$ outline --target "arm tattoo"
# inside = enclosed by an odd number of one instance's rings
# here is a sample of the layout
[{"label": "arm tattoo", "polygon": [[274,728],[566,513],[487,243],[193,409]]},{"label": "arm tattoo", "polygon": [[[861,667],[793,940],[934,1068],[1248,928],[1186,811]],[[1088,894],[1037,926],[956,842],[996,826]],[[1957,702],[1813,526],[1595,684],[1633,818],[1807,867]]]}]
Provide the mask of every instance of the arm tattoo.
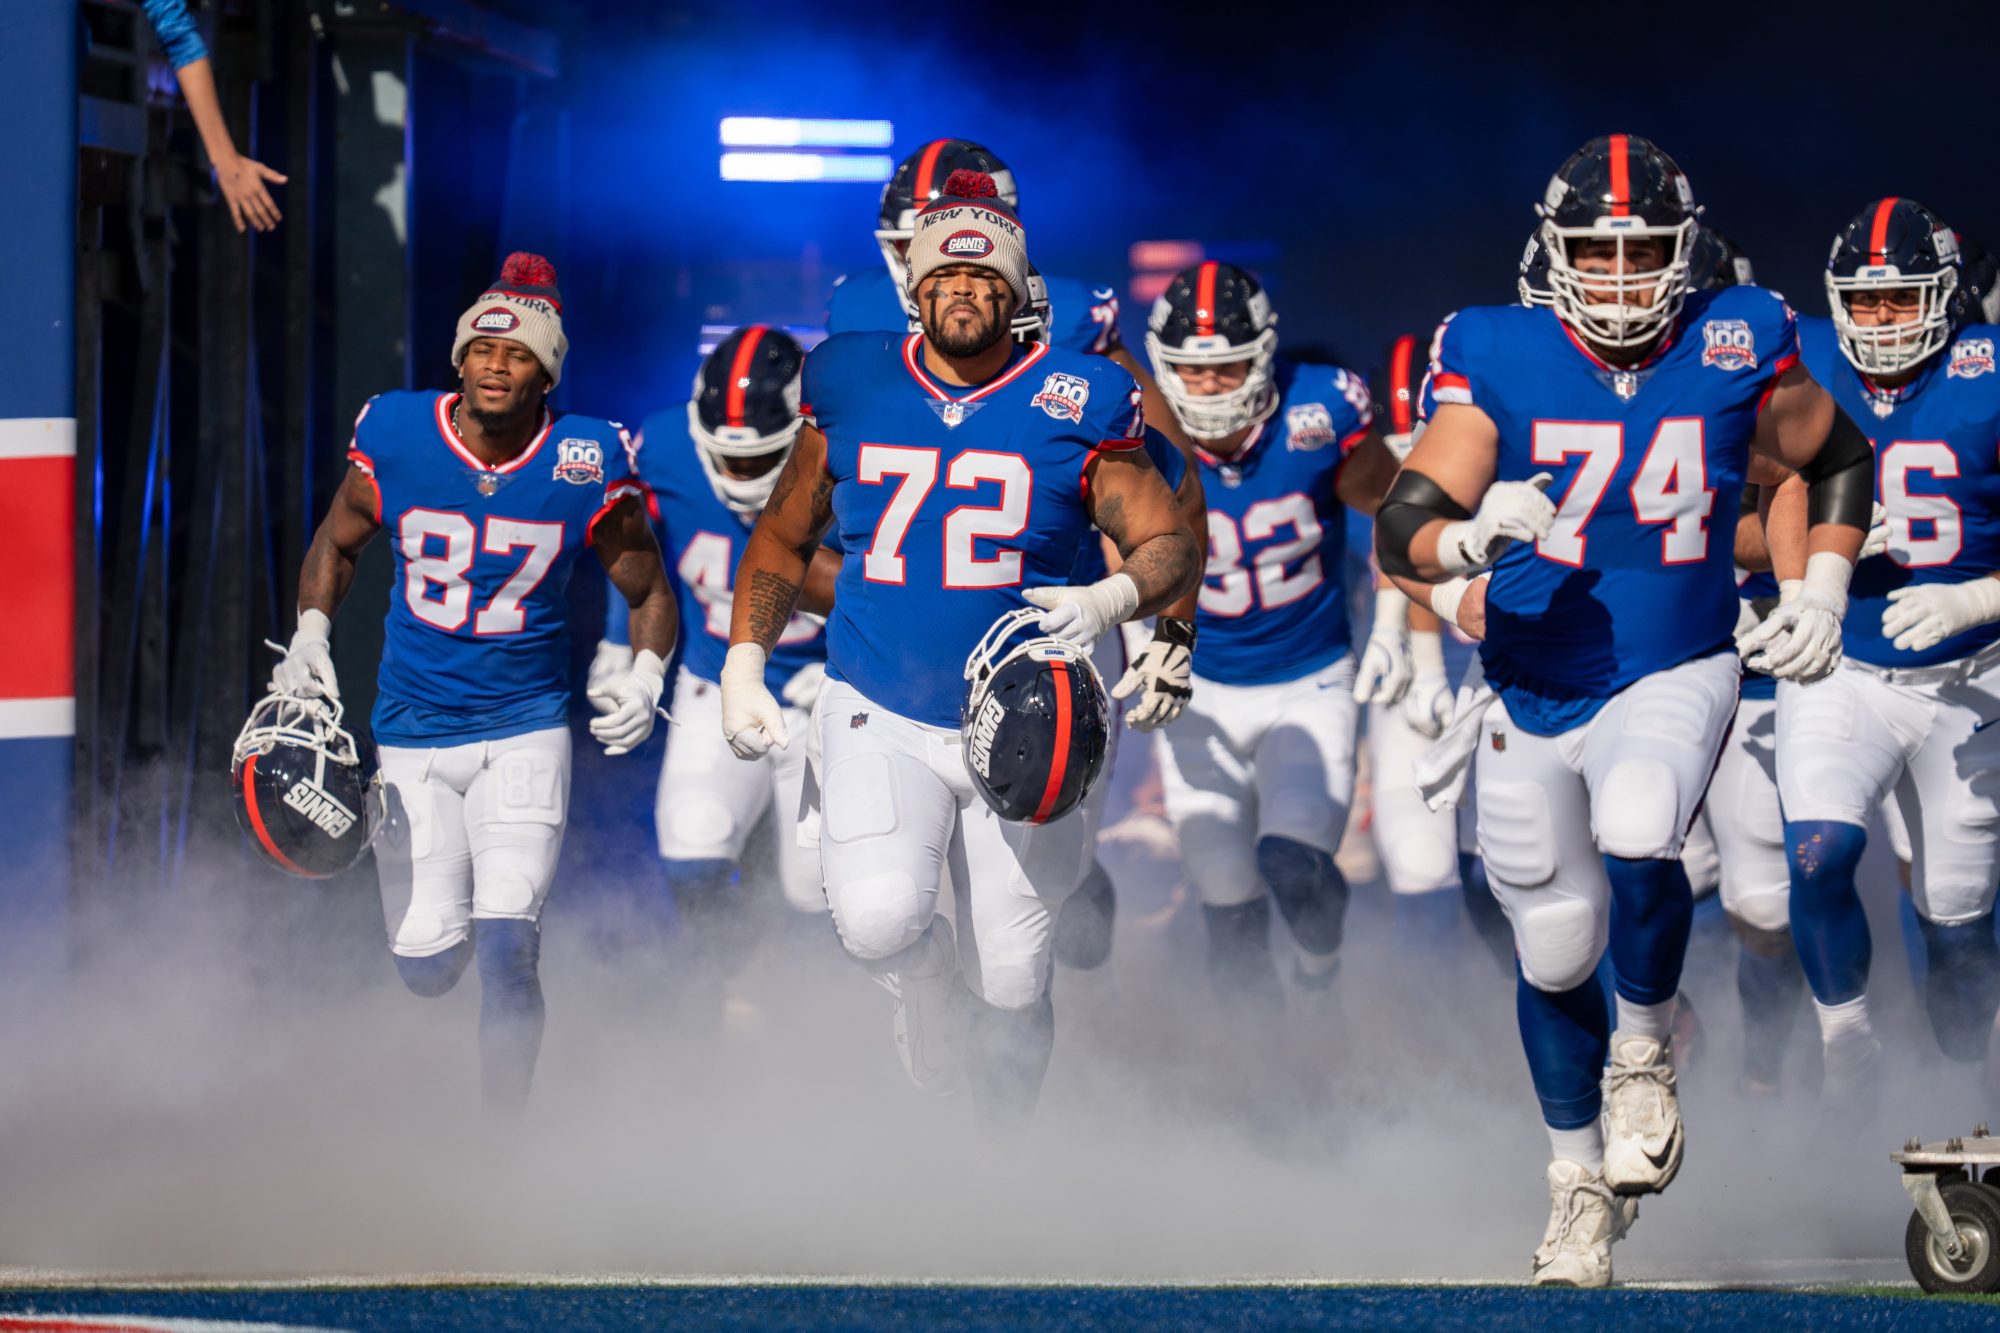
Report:
[{"label": "arm tattoo", "polygon": [[1121,570],[1132,579],[1140,594],[1140,615],[1151,614],[1179,599],[1199,577],[1202,566],[1199,553],[1191,536],[1182,529],[1150,537],[1125,556]]},{"label": "arm tattoo", "polygon": [[791,617],[800,591],[800,586],[767,569],[752,570],[747,590],[739,588],[737,596],[747,599],[750,617],[748,627],[752,639],[768,651],[775,646]]},{"label": "arm tattoo", "polygon": [[1124,555],[1130,555],[1126,538],[1122,496],[1112,495],[1099,499],[1092,519],[1098,529],[1110,537]]}]

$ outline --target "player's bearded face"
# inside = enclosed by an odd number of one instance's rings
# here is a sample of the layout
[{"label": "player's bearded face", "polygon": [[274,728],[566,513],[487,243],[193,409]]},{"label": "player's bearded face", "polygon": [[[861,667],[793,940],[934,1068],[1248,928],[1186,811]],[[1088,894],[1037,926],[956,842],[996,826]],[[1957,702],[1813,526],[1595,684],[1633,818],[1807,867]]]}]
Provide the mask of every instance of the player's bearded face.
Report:
[{"label": "player's bearded face", "polygon": [[1583,286],[1593,301],[1606,305],[1625,304],[1643,308],[1653,306],[1658,296],[1651,285],[1622,288],[1615,283],[1591,284],[1588,275],[1618,276],[1655,272],[1667,266],[1667,246],[1658,237],[1630,236],[1619,239],[1584,239],[1571,242],[1570,262],[1586,276]]},{"label": "player's bearded face", "polygon": [[988,350],[1008,334],[1015,301],[1013,293],[1005,279],[987,269],[966,265],[955,265],[932,272],[919,286],[917,295],[920,319],[927,339],[945,355],[956,358],[972,357]]},{"label": "player's bearded face", "polygon": [[470,343],[461,366],[461,387],[467,411],[484,427],[501,425],[537,408],[548,387],[548,378],[538,359],[525,345],[511,339],[479,338]]}]

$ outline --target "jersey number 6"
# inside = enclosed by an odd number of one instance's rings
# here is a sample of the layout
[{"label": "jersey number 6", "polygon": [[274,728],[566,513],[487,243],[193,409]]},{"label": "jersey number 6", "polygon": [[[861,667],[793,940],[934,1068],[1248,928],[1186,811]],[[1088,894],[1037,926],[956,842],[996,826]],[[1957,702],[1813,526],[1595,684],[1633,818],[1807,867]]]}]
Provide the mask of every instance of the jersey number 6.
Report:
[{"label": "jersey number 6", "polygon": [[[1021,455],[969,449],[955,456],[946,472],[946,488],[972,490],[992,481],[1000,484],[1000,503],[990,506],[961,505],[947,512],[942,523],[942,586],[946,588],[987,588],[1019,586],[1023,577],[1023,553],[1004,549],[982,560],[975,553],[975,539],[1003,541],[1018,536],[1027,529],[1033,484],[1032,470]],[[871,582],[902,584],[906,582],[905,537],[938,478],[941,457],[938,449],[863,443],[858,454],[857,481],[873,485],[895,483],[863,558],[864,577]]]}]

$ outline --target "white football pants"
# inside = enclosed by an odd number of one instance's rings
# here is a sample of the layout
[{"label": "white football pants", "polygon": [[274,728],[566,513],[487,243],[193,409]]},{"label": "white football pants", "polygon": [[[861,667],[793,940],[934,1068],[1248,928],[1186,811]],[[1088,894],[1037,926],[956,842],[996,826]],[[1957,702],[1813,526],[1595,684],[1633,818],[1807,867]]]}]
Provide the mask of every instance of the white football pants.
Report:
[{"label": "white football pants", "polygon": [[960,731],[910,720],[870,701],[847,683],[829,680],[817,708],[822,810],[819,841],[828,904],[844,946],[858,960],[878,961],[899,953],[921,939],[937,910],[940,880],[947,867],[959,901],[957,916],[973,938],[959,938],[958,955],[969,988],[992,1006],[1016,1011],[1037,1002],[1048,982],[1055,911],[1079,884],[1088,850],[1088,825],[1078,810],[1040,827],[1003,821],[984,803],[963,763]]},{"label": "white football pants", "polygon": [[501,739],[433,748],[381,746],[379,760],[387,789],[389,818],[374,848],[392,952],[409,957],[429,957],[468,939],[473,919],[537,919],[552,885],[564,833],[571,772],[571,740],[568,728],[556,727]]},{"label": "white football pants", "polygon": [[1373,835],[1389,889],[1395,894],[1419,894],[1457,886],[1460,881],[1458,859],[1460,842],[1458,812],[1449,806],[1433,812],[1417,789],[1413,767],[1435,742],[1411,728],[1399,705],[1369,704],[1368,732],[1373,768]]},{"label": "white football pants", "polygon": [[1194,676],[1192,699],[1180,718],[1162,730],[1161,769],[1167,813],[1178,834],[1184,865],[1203,902],[1219,908],[1255,901],[1266,892],[1255,858],[1257,842],[1265,836],[1283,837],[1334,855],[1338,849],[1353,798],[1358,705],[1352,696],[1357,664],[1351,653],[1316,672],[1292,681],[1250,686],[1227,685]]},{"label": "white football pants", "polygon": [[1552,992],[1571,990],[1591,976],[1608,941],[1610,886],[1601,858],[1677,859],[1710,779],[1737,703],[1740,669],[1733,650],[1700,658],[1642,678],[1614,697],[1589,722],[1554,737],[1535,736],[1515,727],[1502,700],[1495,700],[1483,719],[1477,754],[1477,826],[1479,846],[1492,887],[1511,921],[1523,974],[1534,987]]},{"label": "white football pants", "polygon": [[802,912],[825,910],[818,855],[796,837],[811,717],[805,710],[784,709],[789,744],[748,762],[735,757],[722,731],[719,687],[684,670],[678,673],[670,710],[673,717],[656,793],[655,820],[659,855],[665,860],[716,860],[739,864],[751,835],[768,812],[781,887],[788,904]]},{"label": "white football pants", "polygon": [[1776,780],[1777,748],[1777,704],[1772,700],[1746,699],[1739,702],[1734,723],[1716,767],[1702,815],[1715,846],[1722,904],[1730,917],[1760,932],[1781,932],[1789,929],[1789,875]]},{"label": "white football pants", "polygon": [[1987,723],[2000,721],[2000,664],[1991,664],[1959,681],[1910,683],[1846,660],[1828,678],[1807,686],[1781,682],[1778,698],[1777,782],[1786,820],[1837,821],[1868,827],[1869,816],[1886,795],[1893,795],[1910,842],[1913,898],[1920,916],[1943,925],[1965,924],[1992,909],[2000,857],[2000,728]]}]

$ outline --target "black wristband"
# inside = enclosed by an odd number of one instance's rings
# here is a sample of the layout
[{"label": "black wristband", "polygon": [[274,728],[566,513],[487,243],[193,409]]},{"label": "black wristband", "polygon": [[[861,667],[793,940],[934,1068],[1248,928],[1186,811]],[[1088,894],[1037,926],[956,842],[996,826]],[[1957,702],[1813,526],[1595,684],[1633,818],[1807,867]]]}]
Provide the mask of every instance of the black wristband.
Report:
[{"label": "black wristband", "polygon": [[1155,639],[1186,648],[1191,653],[1195,650],[1196,627],[1193,621],[1176,617],[1162,615],[1157,617],[1154,633]]}]

